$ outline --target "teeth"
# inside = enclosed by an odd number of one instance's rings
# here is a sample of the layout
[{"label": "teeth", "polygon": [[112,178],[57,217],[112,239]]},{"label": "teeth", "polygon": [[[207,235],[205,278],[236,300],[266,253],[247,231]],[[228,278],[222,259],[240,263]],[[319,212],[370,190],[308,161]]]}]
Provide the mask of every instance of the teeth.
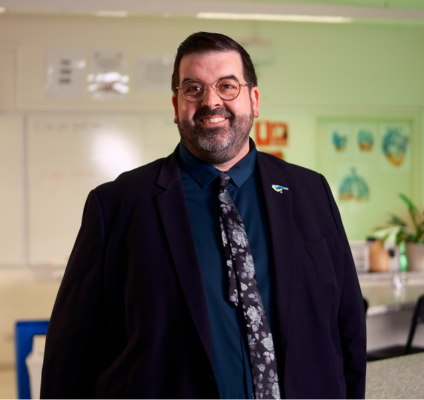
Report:
[{"label": "teeth", "polygon": [[225,118],[219,117],[215,118],[205,119],[203,121],[206,123],[210,123],[212,124],[220,122],[225,120]]}]

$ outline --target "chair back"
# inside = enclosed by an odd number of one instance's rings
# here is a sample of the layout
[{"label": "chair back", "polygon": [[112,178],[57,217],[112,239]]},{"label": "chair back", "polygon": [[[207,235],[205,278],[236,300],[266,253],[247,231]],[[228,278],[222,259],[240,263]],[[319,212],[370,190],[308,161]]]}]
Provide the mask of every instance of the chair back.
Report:
[{"label": "chair back", "polygon": [[363,296],[364,309],[366,315],[369,305],[368,300],[364,297]]},{"label": "chair back", "polygon": [[15,326],[15,337],[16,359],[17,392],[19,399],[31,399],[29,375],[25,361],[28,355],[31,353],[33,345],[33,335],[45,335],[49,324],[49,320],[38,320],[36,321],[18,321]]},{"label": "chair back", "polygon": [[405,355],[409,354],[411,347],[416,328],[416,326],[420,323],[424,323],[424,295],[421,295],[417,301],[414,311],[411,323],[411,325],[406,346],[405,347]]}]

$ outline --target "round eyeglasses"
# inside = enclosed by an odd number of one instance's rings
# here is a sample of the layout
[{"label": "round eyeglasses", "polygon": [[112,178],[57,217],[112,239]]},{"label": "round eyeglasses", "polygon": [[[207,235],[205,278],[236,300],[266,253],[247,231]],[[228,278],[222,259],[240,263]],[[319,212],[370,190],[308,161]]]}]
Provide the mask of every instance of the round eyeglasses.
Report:
[{"label": "round eyeglasses", "polygon": [[245,84],[239,83],[236,79],[230,78],[224,78],[217,81],[217,82],[205,84],[204,82],[197,80],[191,80],[184,82],[182,86],[175,88],[181,91],[182,96],[189,102],[198,102],[204,99],[206,95],[206,87],[209,85],[213,85],[216,93],[221,99],[227,101],[231,101],[237,98],[240,93],[242,86],[252,87],[252,84]]}]

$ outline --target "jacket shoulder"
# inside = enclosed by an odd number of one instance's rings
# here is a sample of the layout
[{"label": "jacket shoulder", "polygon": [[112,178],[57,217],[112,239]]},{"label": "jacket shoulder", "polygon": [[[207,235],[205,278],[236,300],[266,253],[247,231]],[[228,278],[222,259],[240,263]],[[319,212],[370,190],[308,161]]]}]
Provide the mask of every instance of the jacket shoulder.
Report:
[{"label": "jacket shoulder", "polygon": [[163,164],[166,159],[165,158],[161,158],[150,163],[129,171],[127,171],[121,174],[113,181],[107,182],[100,185],[94,189],[98,196],[102,198],[107,198],[119,196],[120,197],[124,197],[130,193],[138,192],[142,188],[147,188],[155,183],[156,180]]}]

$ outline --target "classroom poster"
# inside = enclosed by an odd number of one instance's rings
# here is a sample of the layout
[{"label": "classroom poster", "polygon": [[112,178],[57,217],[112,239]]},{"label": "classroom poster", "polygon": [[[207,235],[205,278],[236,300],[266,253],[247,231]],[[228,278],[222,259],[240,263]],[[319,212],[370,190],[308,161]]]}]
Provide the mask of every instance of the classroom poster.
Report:
[{"label": "classroom poster", "polygon": [[343,159],[350,155],[352,151],[352,147],[351,128],[350,124],[342,123],[333,123],[327,125],[326,130],[326,135],[325,142],[326,140],[327,153],[330,157],[335,158]]},{"label": "classroom poster", "polygon": [[398,120],[389,116],[385,119],[380,117],[371,118],[347,117],[318,119],[317,127],[318,131],[316,144],[317,168],[328,182],[338,206],[349,240],[363,240],[374,234],[374,228],[382,225],[388,219],[389,213],[400,213],[404,212],[402,203],[399,199],[399,192],[411,197],[413,179],[411,166],[412,160],[411,147],[413,138],[411,128],[411,123],[408,119]]},{"label": "classroom poster", "polygon": [[137,57],[136,64],[136,90],[141,92],[164,93],[171,93],[170,80],[170,76],[172,76],[175,57],[172,55],[163,54],[165,55],[141,56]]},{"label": "classroom poster", "polygon": [[120,99],[129,93],[129,77],[127,73],[126,57],[124,51],[119,49],[92,49],[91,54],[90,73],[87,78],[88,83],[87,88],[93,99]]},{"label": "classroom poster", "polygon": [[283,148],[288,145],[289,131],[289,127],[287,122],[267,120],[257,120],[254,124],[254,138],[259,150],[260,150],[273,155],[283,160],[284,158]]},{"label": "classroom poster", "polygon": [[353,142],[354,156],[360,159],[365,159],[375,157],[378,151],[378,131],[377,124],[373,123],[355,123],[352,125],[353,135]]},{"label": "classroom poster", "polygon": [[410,146],[411,136],[409,124],[405,123],[382,123],[379,127],[379,144],[380,150],[379,154],[380,164],[380,168],[384,171],[396,173],[401,172],[409,172],[411,160],[410,153]]},{"label": "classroom poster", "polygon": [[86,66],[86,61],[83,48],[67,47],[50,47],[47,49],[46,72],[46,79],[45,92],[47,97],[54,98],[79,98],[83,96],[84,90],[84,70]]}]

